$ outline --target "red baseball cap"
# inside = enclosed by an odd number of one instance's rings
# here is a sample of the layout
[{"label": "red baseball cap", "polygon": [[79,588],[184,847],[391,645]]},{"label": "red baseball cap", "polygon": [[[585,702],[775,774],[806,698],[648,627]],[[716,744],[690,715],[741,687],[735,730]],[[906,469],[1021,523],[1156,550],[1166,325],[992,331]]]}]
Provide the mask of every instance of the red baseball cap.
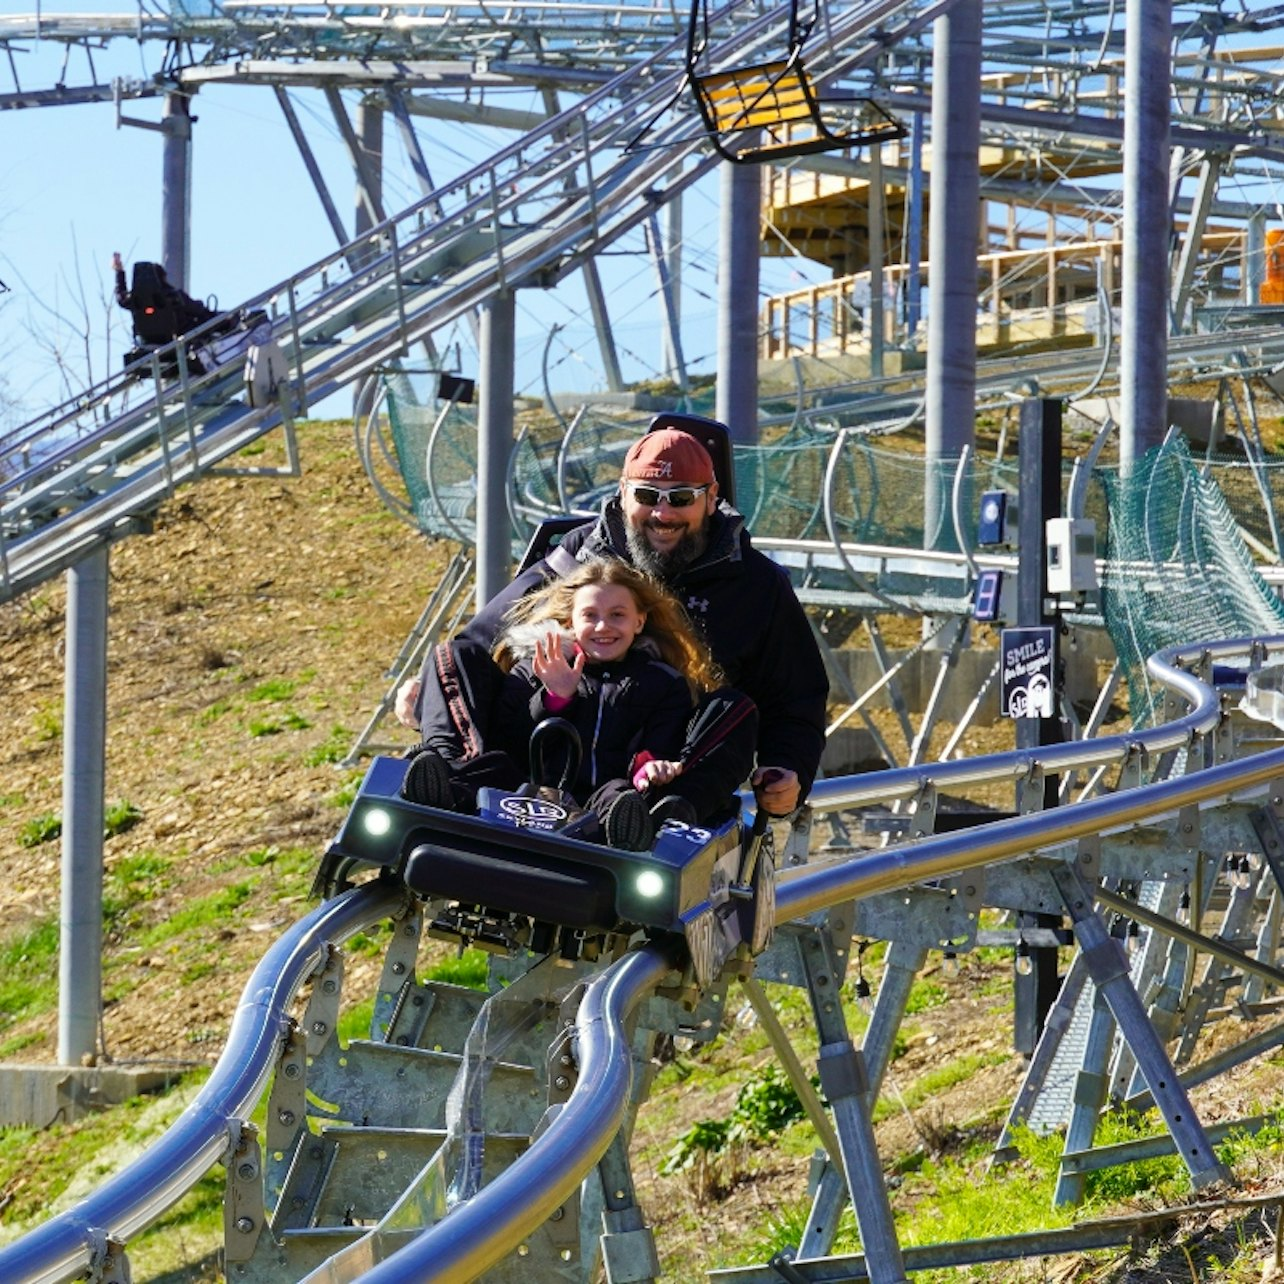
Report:
[{"label": "red baseball cap", "polygon": [[663,428],[646,434],[630,448],[625,458],[622,474],[625,479],[705,485],[716,481],[712,459],[705,447],[691,434],[672,428]]}]

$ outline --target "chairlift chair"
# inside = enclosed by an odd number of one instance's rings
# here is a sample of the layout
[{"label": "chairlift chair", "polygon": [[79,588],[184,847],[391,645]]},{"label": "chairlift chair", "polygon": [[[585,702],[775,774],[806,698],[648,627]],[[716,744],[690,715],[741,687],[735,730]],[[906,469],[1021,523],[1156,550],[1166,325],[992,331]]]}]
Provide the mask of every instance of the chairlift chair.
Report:
[{"label": "chairlift chair", "polygon": [[849,95],[820,95],[806,68],[802,50],[819,15],[819,0],[813,0],[812,13],[804,20],[799,14],[799,0],[791,0],[788,51],[782,59],[711,71],[700,68],[708,45],[706,0],[692,0],[687,49],[687,74],[702,119],[715,149],[724,159],[736,163],[765,163],[904,137],[906,128],[870,98]]}]

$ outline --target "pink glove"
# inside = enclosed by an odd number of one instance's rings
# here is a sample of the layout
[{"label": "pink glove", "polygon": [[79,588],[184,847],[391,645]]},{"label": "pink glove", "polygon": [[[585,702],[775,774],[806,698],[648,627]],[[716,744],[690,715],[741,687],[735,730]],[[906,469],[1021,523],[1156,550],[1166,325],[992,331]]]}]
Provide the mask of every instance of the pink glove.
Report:
[{"label": "pink glove", "polygon": [[655,760],[655,756],[645,749],[635,755],[630,766],[630,770],[633,786],[638,792],[643,792],[647,786],[647,778],[643,769],[647,763]]}]

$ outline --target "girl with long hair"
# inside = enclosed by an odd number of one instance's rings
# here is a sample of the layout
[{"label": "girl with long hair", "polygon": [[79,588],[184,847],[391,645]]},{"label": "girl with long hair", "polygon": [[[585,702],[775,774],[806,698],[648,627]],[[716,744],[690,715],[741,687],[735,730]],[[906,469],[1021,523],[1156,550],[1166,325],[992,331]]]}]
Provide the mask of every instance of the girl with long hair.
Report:
[{"label": "girl with long hair", "polygon": [[593,560],[516,603],[490,659],[473,654],[463,666],[454,643],[437,649],[435,667],[444,715],[426,723],[425,743],[409,765],[403,792],[412,801],[455,809],[475,806],[476,790],[484,784],[513,789],[525,781],[524,763],[532,730],[547,717],[564,718],[578,731],[583,751],[568,792],[591,814],[588,822],[575,822],[576,833],[626,849],[645,850],[653,844],[656,822],[650,809],[665,787],[681,775],[683,745],[697,698],[721,684],[720,675],[677,600],[652,579],[619,560]]}]

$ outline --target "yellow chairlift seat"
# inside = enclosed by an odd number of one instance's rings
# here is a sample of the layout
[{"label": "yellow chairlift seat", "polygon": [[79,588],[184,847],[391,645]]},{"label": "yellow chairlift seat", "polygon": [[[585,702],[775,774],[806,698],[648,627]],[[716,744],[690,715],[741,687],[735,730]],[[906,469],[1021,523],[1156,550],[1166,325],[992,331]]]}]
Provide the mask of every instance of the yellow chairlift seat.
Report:
[{"label": "yellow chairlift seat", "polygon": [[820,97],[808,74],[798,48],[788,58],[755,65],[690,75],[697,105],[714,147],[725,159],[738,163],[762,163],[904,137],[907,129],[870,99],[853,96]]}]

